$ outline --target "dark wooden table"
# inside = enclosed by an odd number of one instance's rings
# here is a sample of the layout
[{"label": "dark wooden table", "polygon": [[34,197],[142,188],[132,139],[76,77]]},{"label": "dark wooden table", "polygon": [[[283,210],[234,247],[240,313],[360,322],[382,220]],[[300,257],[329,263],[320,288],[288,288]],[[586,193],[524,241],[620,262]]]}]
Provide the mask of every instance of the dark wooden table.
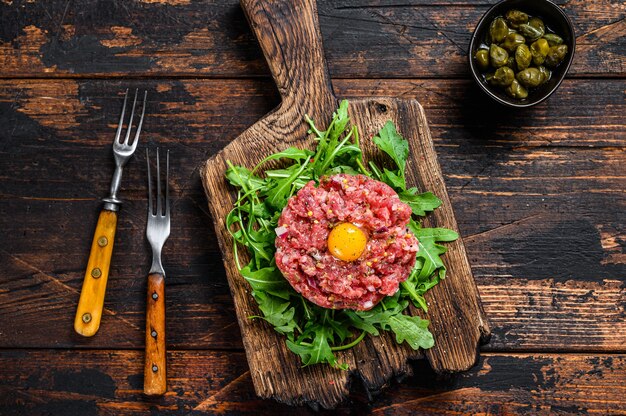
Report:
[{"label": "dark wooden table", "polygon": [[[0,261],[0,414],[4,415],[185,414],[195,411],[210,414],[293,414],[294,409],[255,397],[218,248],[198,173],[198,166],[279,102],[260,52],[236,1],[155,0],[135,1],[4,1],[0,3]],[[558,1],[574,21],[578,50],[568,78],[547,102],[525,111],[504,110],[487,102],[469,78],[466,51],[473,25],[495,0],[319,1],[320,23],[334,87],[339,97],[386,95],[418,99],[426,111],[444,175],[494,335],[473,371],[450,378],[436,378],[424,363],[415,363],[416,375],[390,387],[370,404],[355,379],[353,397],[336,414],[569,413],[626,414],[626,335],[624,278],[626,274],[626,4],[620,0]],[[73,333],[73,319],[101,198],[107,193],[113,167],[110,147],[124,89],[148,88],[149,98],[142,145],[169,147],[172,155],[173,227],[166,247],[169,387],[166,397],[150,400],[142,398],[145,291],[150,252],[144,238],[146,199],[145,155],[141,150],[125,170],[119,226],[102,324],[98,335],[87,340]]]}]

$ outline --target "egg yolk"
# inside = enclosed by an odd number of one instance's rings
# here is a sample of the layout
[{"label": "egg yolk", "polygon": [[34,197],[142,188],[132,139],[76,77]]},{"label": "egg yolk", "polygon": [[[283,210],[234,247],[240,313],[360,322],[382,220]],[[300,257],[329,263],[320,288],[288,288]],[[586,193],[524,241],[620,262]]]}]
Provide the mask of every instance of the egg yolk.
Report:
[{"label": "egg yolk", "polygon": [[357,260],[366,248],[367,240],[366,234],[358,227],[350,223],[341,223],[334,227],[329,234],[327,242],[330,253],[337,259],[349,262]]}]

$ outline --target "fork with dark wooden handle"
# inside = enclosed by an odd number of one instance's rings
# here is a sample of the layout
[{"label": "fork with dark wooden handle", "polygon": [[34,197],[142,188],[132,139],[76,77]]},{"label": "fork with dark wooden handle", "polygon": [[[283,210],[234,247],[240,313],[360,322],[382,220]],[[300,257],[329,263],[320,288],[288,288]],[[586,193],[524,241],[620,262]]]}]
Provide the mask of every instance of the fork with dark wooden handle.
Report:
[{"label": "fork with dark wooden handle", "polygon": [[121,138],[128,95],[127,89],[113,145],[113,151],[116,167],[111,184],[109,197],[103,199],[104,204],[98,220],[91,247],[90,254],[75,317],[74,328],[78,334],[88,337],[95,335],[100,325],[114,242],[117,222],[117,213],[122,202],[117,197],[121,181],[123,167],[133,155],[137,146],[144,118],[147,92],[144,92],[143,105],[141,113],[132,144],[130,138],[138,91],[136,90],[127,130],[123,142]]},{"label": "fork with dark wooden handle", "polygon": [[146,154],[148,173],[148,189],[149,193],[148,212],[146,235],[152,249],[152,265],[150,269],[148,278],[145,349],[144,384],[144,393],[151,396],[164,394],[166,390],[166,357],[165,322],[165,273],[161,261],[162,248],[170,233],[169,170],[169,150],[166,155],[165,194],[162,193],[159,151],[157,147],[156,156],[156,183],[157,189],[156,198],[154,198],[151,174],[149,153],[146,149]]}]

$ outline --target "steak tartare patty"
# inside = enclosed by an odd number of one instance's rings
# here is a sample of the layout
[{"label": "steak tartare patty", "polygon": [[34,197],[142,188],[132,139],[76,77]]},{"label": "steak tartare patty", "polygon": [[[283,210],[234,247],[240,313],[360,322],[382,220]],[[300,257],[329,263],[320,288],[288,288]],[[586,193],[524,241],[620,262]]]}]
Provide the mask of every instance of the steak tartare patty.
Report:
[{"label": "steak tartare patty", "polygon": [[[397,194],[390,186],[362,175],[339,174],[323,178],[317,188],[312,180],[288,201],[280,216],[277,231],[275,260],[279,269],[292,286],[307,299],[321,307],[339,309],[369,310],[385,296],[393,295],[398,289],[400,283],[406,280],[415,263],[418,244],[416,237],[406,229],[411,215],[411,208],[400,200]],[[354,225],[365,233],[367,241],[362,253],[355,261],[344,261],[332,255],[328,246],[328,236],[335,226],[346,223]]]}]

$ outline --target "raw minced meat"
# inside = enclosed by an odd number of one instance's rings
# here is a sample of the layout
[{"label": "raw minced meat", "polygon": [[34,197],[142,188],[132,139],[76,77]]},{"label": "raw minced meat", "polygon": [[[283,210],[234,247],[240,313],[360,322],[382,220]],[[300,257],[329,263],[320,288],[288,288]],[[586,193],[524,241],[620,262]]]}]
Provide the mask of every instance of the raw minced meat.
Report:
[{"label": "raw minced meat", "polygon": [[[385,296],[393,295],[398,289],[400,283],[406,280],[415,263],[419,244],[415,236],[406,229],[411,215],[411,208],[400,200],[396,192],[386,184],[361,175],[339,174],[323,178],[317,188],[312,180],[289,200],[279,219],[280,232],[276,239],[276,264],[290,284],[309,301],[326,308],[340,309],[369,310]],[[347,222],[354,224],[367,234],[367,243],[364,251],[357,260],[350,262],[340,260],[329,253],[327,241],[329,234],[336,225]]]}]

